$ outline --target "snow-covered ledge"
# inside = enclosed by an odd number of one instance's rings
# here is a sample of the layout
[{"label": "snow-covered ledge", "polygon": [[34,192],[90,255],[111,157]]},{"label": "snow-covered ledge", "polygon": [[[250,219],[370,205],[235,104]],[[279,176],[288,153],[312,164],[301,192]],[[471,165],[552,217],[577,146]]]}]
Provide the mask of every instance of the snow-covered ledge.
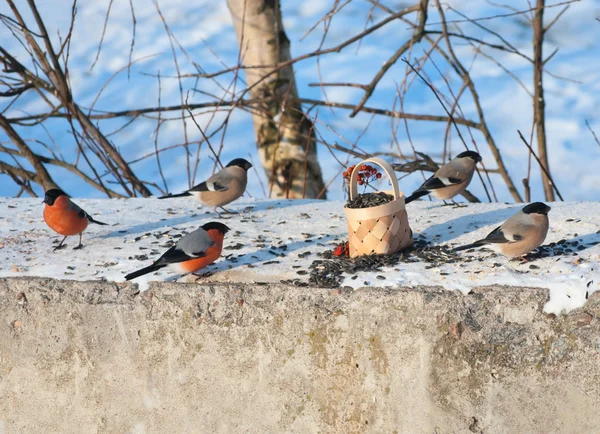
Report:
[{"label": "snow-covered ledge", "polygon": [[469,294],[430,287],[408,289],[370,288],[358,291],[330,290],[279,285],[159,283],[140,293],[135,286],[114,283],[22,277],[0,279],[0,432],[102,432],[171,432],[174,426],[180,432],[374,432],[594,432],[600,424],[599,401],[600,353],[600,295],[590,295],[585,307],[560,316],[541,312],[548,295],[546,290],[503,286],[475,289]]},{"label": "snow-covered ledge", "polygon": [[[189,198],[167,200],[147,199],[80,199],[75,201],[96,218],[109,224],[105,226],[91,225],[84,234],[84,249],[75,251],[70,249],[77,241],[74,237],[67,241],[69,248],[53,253],[52,246],[61,239],[45,225],[42,218],[43,205],[39,199],[0,198],[0,277],[35,276],[77,280],[102,280],[122,282],[125,274],[147,265],[167,249],[167,242],[218,217]],[[386,286],[393,287],[441,286],[467,293],[478,286],[501,285],[544,288],[550,291],[549,301],[544,307],[544,312],[559,314],[584,305],[587,297],[600,288],[600,202],[586,203],[553,203],[550,215],[550,229],[545,244],[560,243],[543,257],[530,263],[520,263],[481,249],[473,253],[462,252],[458,260],[445,263],[405,262],[386,268],[379,272],[361,273],[353,280],[349,276],[340,285],[344,287]],[[224,258],[205,270],[213,275],[203,278],[202,282],[277,282],[295,279],[307,281],[306,271],[319,253],[330,249],[348,235],[342,201],[256,201],[247,199],[234,202],[229,208],[241,212],[222,221],[233,229],[225,238]],[[459,209],[441,206],[439,202],[417,201],[407,207],[410,225],[415,233],[434,245],[461,245],[482,238],[518,210],[523,205],[491,204],[472,204]],[[178,276],[165,270],[135,280],[143,291],[150,281],[175,280]],[[179,281],[195,281],[188,276]]]}]

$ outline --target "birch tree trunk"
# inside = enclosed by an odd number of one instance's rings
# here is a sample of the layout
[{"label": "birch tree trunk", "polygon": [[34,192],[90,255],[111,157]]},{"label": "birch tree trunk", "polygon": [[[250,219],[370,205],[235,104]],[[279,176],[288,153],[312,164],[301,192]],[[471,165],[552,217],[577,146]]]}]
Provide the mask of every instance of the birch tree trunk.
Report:
[{"label": "birch tree trunk", "polygon": [[[543,74],[544,64],[542,48],[543,44],[545,30],[543,26],[543,16],[545,4],[545,0],[537,0],[536,5],[533,22],[534,73],[534,97],[533,108],[537,139],[538,149],[538,156],[547,172],[550,173],[548,158],[545,124],[545,104],[543,82]],[[554,192],[551,179],[542,171],[541,176],[546,200],[551,201],[555,200]]]},{"label": "birch tree trunk", "polygon": [[283,27],[279,0],[226,0],[231,13],[241,52],[241,62],[245,67],[268,66],[264,68],[251,68],[244,71],[252,100],[260,100],[253,112],[254,129],[259,155],[269,183],[269,197],[304,198],[326,198],[326,192],[317,155],[315,136],[312,122],[303,114],[295,82],[292,65],[280,69],[268,76],[274,70],[273,66],[290,59],[290,44]]}]

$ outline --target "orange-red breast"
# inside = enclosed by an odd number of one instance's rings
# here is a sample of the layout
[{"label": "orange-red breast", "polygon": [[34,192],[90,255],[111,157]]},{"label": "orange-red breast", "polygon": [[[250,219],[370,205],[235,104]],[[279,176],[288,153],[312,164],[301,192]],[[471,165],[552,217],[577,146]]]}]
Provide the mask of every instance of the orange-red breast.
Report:
[{"label": "orange-red breast", "polygon": [[69,197],[60,189],[51,189],[46,192],[43,203],[45,203],[43,215],[46,223],[50,228],[64,237],[60,243],[54,250],[62,248],[64,242],[68,236],[79,235],[79,244],[73,249],[79,249],[82,247],[81,240],[82,234],[90,222],[101,225],[107,225],[106,223],[100,222],[94,219],[87,213],[77,205],[71,201]]},{"label": "orange-red breast", "polygon": [[210,222],[202,226],[198,229],[184,236],[172,247],[168,250],[157,260],[149,266],[124,276],[127,281],[152,272],[171,265],[175,265],[180,273],[194,273],[211,264],[220,257],[223,245],[224,235],[231,229],[224,224],[216,222]]}]

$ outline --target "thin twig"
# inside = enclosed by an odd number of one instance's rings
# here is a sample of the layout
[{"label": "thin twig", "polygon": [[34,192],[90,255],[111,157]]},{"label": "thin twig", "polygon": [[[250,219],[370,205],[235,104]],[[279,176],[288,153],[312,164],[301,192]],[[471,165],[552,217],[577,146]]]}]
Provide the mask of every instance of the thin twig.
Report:
[{"label": "thin twig", "polygon": [[409,66],[412,70],[430,89],[448,116],[448,117],[454,126],[457,133],[466,148],[469,149],[456,122],[452,114],[448,110],[436,91],[433,87],[410,63],[406,58],[400,59]]},{"label": "thin twig", "polygon": [[113,0],[109,0],[109,3],[105,17],[101,37],[98,46],[96,55],[94,60],[90,68],[91,72],[94,68],[99,58],[105,36],[107,26],[113,2]]},{"label": "thin twig", "polygon": [[[216,161],[219,165],[220,167],[224,167],[223,166],[222,162],[221,162],[218,154],[214,149],[210,143],[210,142],[203,130],[195,119],[190,109],[188,108],[187,110],[190,115],[191,118],[195,125],[198,129],[206,142],[214,157]],[[187,146],[187,142],[183,145]],[[189,90],[188,92],[188,97],[189,95]]]},{"label": "thin twig", "polygon": [[[159,133],[162,123],[160,116],[160,111],[159,116],[157,122],[157,126],[155,131],[154,144],[155,151],[156,155],[156,160],[159,173],[163,182],[164,188],[164,194],[168,193],[168,187],[163,173],[159,154],[158,149],[158,143]],[[158,76],[158,106],[161,107],[161,101],[162,89],[160,77],[160,69],[157,74]]]},{"label": "thin twig", "polygon": [[557,187],[553,179],[550,174],[546,169],[532,148],[523,136],[519,129],[518,131],[519,136],[531,153],[538,163],[541,169],[548,178],[551,186],[554,190],[561,201],[565,201],[564,200]]},{"label": "thin twig", "polygon": [[[538,9],[537,7],[530,7],[529,9],[517,11],[511,13],[501,14],[496,14],[496,15],[477,18],[458,20],[446,21],[447,24],[451,24],[469,22],[474,22],[491,20],[500,18],[504,18],[513,16],[518,15],[523,15]],[[555,4],[544,6],[545,10],[546,9],[557,7],[574,3],[581,1],[579,0],[568,0]],[[428,23],[430,26],[442,24],[441,22],[435,22],[433,23]]]},{"label": "thin twig", "polygon": [[586,118],[585,122],[587,127],[593,136],[594,139],[596,143],[600,146],[600,142],[596,134],[592,129],[590,125],[588,120]]}]

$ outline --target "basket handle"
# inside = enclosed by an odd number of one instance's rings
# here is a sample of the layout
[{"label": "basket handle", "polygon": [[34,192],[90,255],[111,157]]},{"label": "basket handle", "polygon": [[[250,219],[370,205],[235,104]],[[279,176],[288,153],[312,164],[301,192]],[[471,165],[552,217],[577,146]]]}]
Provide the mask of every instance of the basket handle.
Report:
[{"label": "basket handle", "polygon": [[384,171],[390,180],[392,184],[394,195],[394,199],[398,199],[400,196],[400,192],[398,182],[393,170],[391,166],[384,160],[378,157],[372,157],[362,161],[356,165],[356,169],[352,172],[351,177],[349,182],[350,194],[350,199],[353,200],[357,195],[358,189],[357,185],[358,173],[361,166],[366,163],[373,163],[381,167]]}]

